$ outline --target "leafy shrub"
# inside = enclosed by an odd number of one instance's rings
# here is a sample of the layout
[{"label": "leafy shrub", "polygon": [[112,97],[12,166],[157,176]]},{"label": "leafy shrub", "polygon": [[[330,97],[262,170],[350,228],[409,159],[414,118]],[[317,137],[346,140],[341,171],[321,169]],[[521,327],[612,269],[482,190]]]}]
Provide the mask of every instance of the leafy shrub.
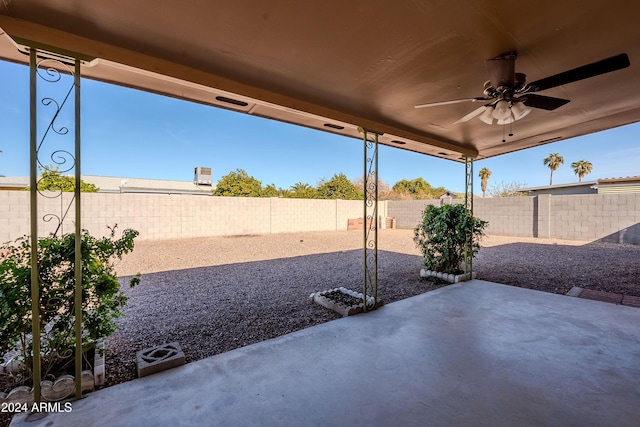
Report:
[{"label": "leafy shrub", "polygon": [[364,196],[358,189],[347,177],[344,173],[333,174],[333,176],[329,181],[322,180],[319,184],[317,190],[317,198],[324,199],[360,200],[364,199]]},{"label": "leafy shrub", "polygon": [[[75,345],[75,303],[74,299],[75,279],[75,232],[65,235],[48,237],[39,239],[38,261],[40,273],[40,317],[34,321],[39,322],[41,333],[41,348],[43,376],[52,373],[64,363],[71,363]],[[112,232],[112,236],[99,239],[91,236],[85,229],[82,233],[82,302],[83,352],[94,348],[97,340],[110,335],[118,328],[114,320],[123,314],[120,310],[128,299],[121,291],[118,279],[113,272],[113,257],[119,258],[133,249],[134,239],[140,233],[130,229],[124,230],[121,238],[115,240]],[[27,384],[32,376],[32,345],[31,246],[29,237],[24,236],[0,248],[0,284],[0,363],[7,352],[15,350],[19,352],[19,361],[24,365],[18,382]],[[139,275],[131,278],[130,285],[134,287],[139,281]]]},{"label": "leafy shrub", "polygon": [[464,260],[467,249],[467,236],[472,235],[472,241],[471,250],[474,257],[480,249],[479,240],[484,234],[484,229],[488,223],[473,216],[471,212],[463,205],[445,205],[441,207],[430,205],[422,212],[422,221],[414,230],[414,241],[423,254],[425,267],[430,270],[456,274],[460,272],[460,264]]},{"label": "leafy shrub", "polygon": [[214,196],[243,197],[260,197],[262,189],[262,183],[242,169],[238,169],[224,176],[218,181],[217,186],[213,193]]},{"label": "leafy shrub", "polygon": [[[49,166],[40,169],[42,172],[37,187],[39,191],[74,192],[76,183],[74,176],[61,175],[57,167],[53,169],[53,166]],[[97,192],[100,190],[96,185],[80,180],[80,192]],[[29,190],[28,186],[25,190]]]}]

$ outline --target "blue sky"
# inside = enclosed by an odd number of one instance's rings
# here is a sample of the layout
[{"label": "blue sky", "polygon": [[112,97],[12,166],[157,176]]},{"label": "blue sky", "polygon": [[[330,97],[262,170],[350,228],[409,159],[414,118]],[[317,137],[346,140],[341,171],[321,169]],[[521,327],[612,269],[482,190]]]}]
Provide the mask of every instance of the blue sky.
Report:
[{"label": "blue sky", "polygon": [[[266,185],[272,183],[279,187],[288,188],[299,181],[314,185],[321,179],[342,171],[351,179],[362,175],[362,141],[292,125],[92,81],[84,80],[82,84],[82,174],[180,180],[192,180],[194,166],[212,167],[214,182],[236,168],[242,168]],[[640,142],[640,123],[476,162],[474,168],[476,174],[484,166],[493,172],[488,184],[517,182],[529,186],[548,185],[549,169],[543,165],[543,159],[554,151],[565,157],[565,164],[554,173],[554,184],[576,182],[577,178],[570,166],[573,161],[588,160],[593,164],[593,171],[585,180],[613,177],[640,175]],[[0,143],[0,176],[26,176],[29,172],[28,134],[29,130],[28,67],[0,61],[0,128],[3,134]],[[464,165],[381,145],[379,155],[379,177],[391,185],[403,178],[410,179],[422,177],[433,186],[442,186],[453,191],[464,191]]]}]

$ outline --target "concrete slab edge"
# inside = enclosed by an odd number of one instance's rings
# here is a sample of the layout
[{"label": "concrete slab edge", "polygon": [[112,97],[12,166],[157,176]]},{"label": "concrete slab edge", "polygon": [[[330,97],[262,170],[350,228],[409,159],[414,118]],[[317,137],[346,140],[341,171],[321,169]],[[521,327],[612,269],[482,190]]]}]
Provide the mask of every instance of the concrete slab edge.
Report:
[{"label": "concrete slab edge", "polygon": [[583,288],[575,286],[565,295],[573,297],[580,297],[581,293],[582,295]]}]

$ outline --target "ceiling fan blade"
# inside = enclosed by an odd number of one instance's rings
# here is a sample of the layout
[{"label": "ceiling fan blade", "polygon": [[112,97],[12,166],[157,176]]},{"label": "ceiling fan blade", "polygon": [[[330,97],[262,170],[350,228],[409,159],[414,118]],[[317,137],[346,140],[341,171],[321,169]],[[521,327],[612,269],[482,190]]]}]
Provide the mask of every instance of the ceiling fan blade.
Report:
[{"label": "ceiling fan blade", "polygon": [[523,98],[523,102],[526,106],[536,108],[547,110],[554,110],[570,102],[570,100],[533,94],[528,94]]},{"label": "ceiling fan blade", "polygon": [[453,123],[456,124],[466,122],[479,115],[483,113],[487,108],[487,106],[482,106],[477,109],[464,116],[455,122]]},{"label": "ceiling fan blade", "polygon": [[567,84],[628,67],[630,64],[628,56],[625,52],[618,55],[589,64],[551,76],[538,80],[529,84],[533,91],[540,91]]},{"label": "ceiling fan blade", "polygon": [[496,88],[503,86],[513,88],[515,84],[515,63],[516,59],[515,56],[506,56],[499,58],[486,60],[484,61],[486,70],[489,76],[492,88]]},{"label": "ceiling fan blade", "polygon": [[419,109],[417,108],[424,108],[438,106],[447,105],[466,102],[477,102],[489,100],[487,98],[479,97],[477,98],[470,98],[453,100],[437,102],[433,103],[429,103],[417,105],[413,108]]}]

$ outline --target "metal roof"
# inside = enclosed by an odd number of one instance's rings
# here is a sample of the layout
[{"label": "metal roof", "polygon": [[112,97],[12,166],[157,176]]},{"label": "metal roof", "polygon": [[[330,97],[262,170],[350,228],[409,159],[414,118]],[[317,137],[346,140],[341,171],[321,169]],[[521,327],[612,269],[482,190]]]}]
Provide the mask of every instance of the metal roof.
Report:
[{"label": "metal roof", "polygon": [[[81,179],[85,182],[96,185],[99,189],[99,192],[120,193],[150,193],[173,194],[188,194],[211,195],[216,186],[206,185],[198,185],[191,181],[166,180],[154,179],[102,176],[88,175],[82,175]],[[0,188],[10,188],[23,189],[29,187],[29,177],[0,177]]]},{"label": "metal roof", "polygon": [[[640,121],[640,30],[637,21],[640,3],[628,0],[540,0],[533,2],[506,0],[413,1],[351,0],[298,1],[294,0],[250,0],[231,2],[200,0],[179,3],[166,0],[25,0],[0,2],[0,58],[24,63],[27,58],[18,52],[8,35],[76,52],[95,59],[82,68],[87,77],[359,138],[358,126],[384,133],[381,143],[452,160],[466,155],[481,159]],[[527,74],[527,81],[553,86],[540,94],[571,101],[551,111],[538,108],[511,125],[487,125],[475,117],[462,123],[454,122],[483,105],[466,101],[417,110],[414,105],[483,96],[484,84],[489,78],[484,61],[511,52],[517,52],[515,71]],[[624,53],[631,64],[626,68],[555,87],[543,78]]]}]

